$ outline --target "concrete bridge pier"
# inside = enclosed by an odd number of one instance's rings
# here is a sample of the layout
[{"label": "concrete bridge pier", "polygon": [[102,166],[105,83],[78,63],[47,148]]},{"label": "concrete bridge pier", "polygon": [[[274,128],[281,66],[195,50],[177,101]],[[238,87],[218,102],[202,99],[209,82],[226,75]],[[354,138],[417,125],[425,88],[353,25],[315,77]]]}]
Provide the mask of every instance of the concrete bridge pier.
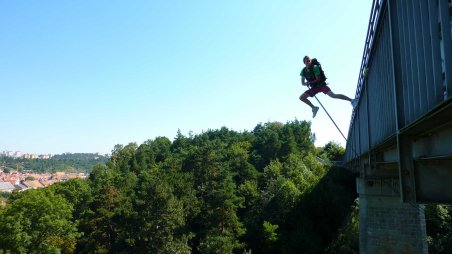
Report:
[{"label": "concrete bridge pier", "polygon": [[400,198],[397,194],[399,180],[390,178],[388,179],[369,179],[357,178],[357,184],[359,196],[360,214],[360,253],[428,253],[425,217],[424,212],[424,205],[400,202]]}]

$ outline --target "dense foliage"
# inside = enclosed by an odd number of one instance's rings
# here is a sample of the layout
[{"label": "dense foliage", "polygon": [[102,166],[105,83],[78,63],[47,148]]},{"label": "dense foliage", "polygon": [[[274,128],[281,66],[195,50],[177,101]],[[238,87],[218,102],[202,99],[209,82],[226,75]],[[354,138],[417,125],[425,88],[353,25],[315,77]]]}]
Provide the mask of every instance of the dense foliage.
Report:
[{"label": "dense foliage", "polygon": [[37,173],[53,173],[57,171],[74,172],[90,172],[93,167],[98,163],[104,163],[109,159],[104,156],[100,156],[96,154],[88,153],[64,153],[66,154],[55,155],[48,159],[29,159],[8,157],[4,156],[0,156],[0,167],[8,171],[17,170],[22,171],[26,170],[31,171]]},{"label": "dense foliage", "polygon": [[323,149],[315,149],[309,121],[295,121],[284,124],[274,122],[257,125],[252,132],[237,132],[224,128],[186,137],[179,132],[173,142],[162,136],[138,145],[134,143],[115,146],[109,162],[96,164],[93,169],[88,180],[77,179],[55,184],[48,188],[18,193],[9,198],[7,206],[0,210],[0,252],[27,253],[263,253],[308,253],[331,252],[338,248],[357,250],[357,241],[348,241],[347,234],[356,235],[356,230],[347,231],[351,212],[356,209],[355,201],[356,197],[353,176],[345,170],[326,166],[324,162],[338,158],[341,151],[334,142]]},{"label": "dense foliage", "polygon": [[[353,175],[341,168],[328,168],[329,162],[339,160],[345,151],[336,143],[331,142],[320,148],[315,148],[309,122],[294,121],[285,124],[277,123],[258,124],[252,132],[240,133],[223,128],[188,137],[179,133],[173,142],[162,136],[139,145],[132,143],[126,146],[117,145],[109,161],[95,165],[88,180],[75,179],[53,185],[44,189],[30,190],[12,194],[1,193],[0,200],[7,200],[7,205],[0,208],[0,253],[358,253],[358,216],[359,206],[356,197]],[[429,249],[430,253],[452,253],[452,206],[428,205],[425,209]],[[60,161],[83,160],[90,156],[78,157],[65,156],[53,158]]]},{"label": "dense foliage", "polygon": [[434,205],[430,204],[425,206],[425,211],[427,230],[429,249],[429,253],[452,253],[452,205]]}]

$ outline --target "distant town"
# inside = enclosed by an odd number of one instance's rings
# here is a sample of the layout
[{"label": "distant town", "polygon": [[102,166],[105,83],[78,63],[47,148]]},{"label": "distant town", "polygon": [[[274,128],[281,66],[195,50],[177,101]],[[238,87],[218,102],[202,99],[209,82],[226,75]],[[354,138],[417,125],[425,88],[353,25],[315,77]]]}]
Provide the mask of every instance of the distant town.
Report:
[{"label": "distant town", "polygon": [[[19,151],[4,151],[0,153],[0,192],[6,192],[21,191],[29,189],[43,188],[55,183],[65,181],[76,178],[84,179],[88,177],[90,170],[95,163],[104,162],[110,157],[110,154],[93,153],[77,154],[66,153],[61,155],[23,153]],[[53,165],[53,170],[43,170],[40,172],[35,168],[44,169],[44,165]],[[69,162],[64,160],[70,158]],[[48,160],[46,163],[42,160]],[[71,169],[65,171],[68,167]]]},{"label": "distant town", "polygon": [[24,153],[24,154],[19,151],[3,151],[0,155],[0,156],[16,158],[33,159],[48,159],[52,157],[52,155],[50,154],[43,154],[37,155],[39,154],[34,154]]},{"label": "distant town", "polygon": [[[1,153],[0,152],[0,157],[9,157],[14,158],[33,159],[49,159],[54,155],[50,154],[37,154],[23,153],[20,151],[8,151],[6,150]],[[98,153],[94,153],[99,156],[110,157],[110,154]]]},{"label": "distant town", "polygon": [[14,190],[21,191],[29,189],[43,188],[48,186],[57,182],[66,181],[70,179],[78,178],[85,179],[88,175],[84,173],[69,173],[65,172],[47,173],[41,173],[41,174],[29,172],[7,171],[0,171],[0,192],[13,192]]}]

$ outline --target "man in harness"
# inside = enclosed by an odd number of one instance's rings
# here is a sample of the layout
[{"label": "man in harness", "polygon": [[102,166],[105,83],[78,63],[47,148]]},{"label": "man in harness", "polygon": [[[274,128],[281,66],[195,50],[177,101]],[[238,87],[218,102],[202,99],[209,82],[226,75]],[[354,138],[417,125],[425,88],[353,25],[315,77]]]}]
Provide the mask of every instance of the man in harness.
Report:
[{"label": "man in harness", "polygon": [[333,98],[345,100],[350,101],[353,107],[355,107],[357,103],[357,99],[352,99],[344,95],[340,94],[334,94],[325,82],[326,78],[324,73],[319,62],[315,58],[311,60],[308,55],[303,58],[305,66],[300,73],[302,86],[311,87],[301,95],[299,99],[311,107],[313,114],[313,119],[316,115],[319,107],[313,105],[308,99],[308,97],[314,97],[317,93],[322,92]]}]

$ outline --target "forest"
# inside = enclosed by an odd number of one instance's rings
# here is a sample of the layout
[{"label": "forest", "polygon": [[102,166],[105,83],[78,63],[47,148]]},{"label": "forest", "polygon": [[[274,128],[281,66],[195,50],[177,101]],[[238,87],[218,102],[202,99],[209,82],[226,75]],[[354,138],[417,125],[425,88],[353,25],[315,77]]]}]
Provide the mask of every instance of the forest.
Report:
[{"label": "forest", "polygon": [[[178,132],[173,141],[165,137],[158,137],[140,144],[115,145],[110,160],[94,165],[88,180],[74,179],[44,188],[2,195],[7,205],[0,209],[0,253],[204,253],[358,253],[359,209],[355,185],[355,175],[344,168],[332,167],[330,162],[340,160],[345,150],[334,141],[316,149],[310,122],[294,120],[286,123],[272,122],[258,124],[252,131],[236,132],[225,127],[215,130],[209,130],[199,134],[186,136]],[[448,206],[432,205],[425,208],[428,223],[429,249],[431,253],[452,253],[452,209]]]},{"label": "forest", "polygon": [[109,159],[106,157],[91,153],[64,153],[55,155],[48,159],[30,159],[7,157],[6,156],[0,157],[0,167],[9,171],[17,170],[18,171],[31,171],[35,173],[54,173],[58,171],[71,172],[81,172],[86,173],[90,172],[95,165],[99,163],[104,163]]}]

